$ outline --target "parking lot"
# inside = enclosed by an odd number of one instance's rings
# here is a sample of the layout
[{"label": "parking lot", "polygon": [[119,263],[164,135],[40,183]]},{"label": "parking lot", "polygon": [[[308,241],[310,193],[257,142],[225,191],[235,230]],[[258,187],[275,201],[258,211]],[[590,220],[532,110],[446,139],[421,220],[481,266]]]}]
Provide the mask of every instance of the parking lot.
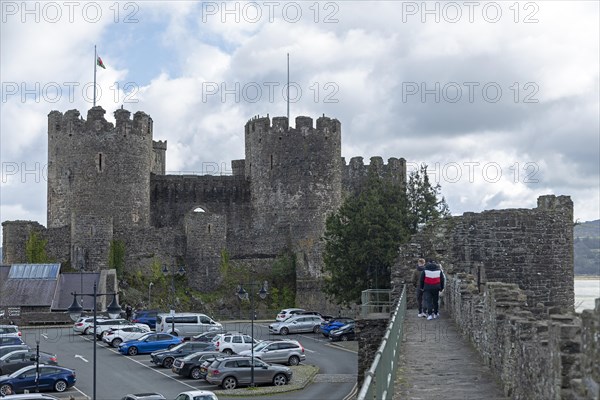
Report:
[{"label": "parking lot", "polygon": [[[126,356],[119,354],[117,350],[102,342],[94,342],[93,337],[73,333],[72,327],[50,328],[22,329],[24,341],[34,348],[39,341],[40,350],[56,354],[60,365],[77,370],[77,384],[64,393],[56,395],[62,399],[73,397],[77,399],[91,398],[93,391],[93,355],[94,343],[96,347],[96,391],[98,400],[116,400],[129,393],[152,392],[162,393],[167,399],[175,398],[177,394],[183,391],[197,389],[206,389],[215,391],[222,398],[226,398],[230,395],[208,382],[184,378],[166,369],[158,367],[150,362],[150,355]],[[314,383],[300,391],[271,395],[268,399],[342,399],[353,389],[352,377],[356,377],[356,353],[352,351],[355,342],[344,343],[350,350],[332,344],[320,334],[292,334],[285,337],[300,341],[305,348],[306,360],[303,364],[317,366],[321,377],[338,377],[327,384],[323,383]],[[254,326],[255,338],[263,340],[278,337],[268,333],[268,322],[256,322]],[[225,324],[225,330],[250,333],[250,324],[246,322]],[[318,378],[319,382],[328,380]]]}]

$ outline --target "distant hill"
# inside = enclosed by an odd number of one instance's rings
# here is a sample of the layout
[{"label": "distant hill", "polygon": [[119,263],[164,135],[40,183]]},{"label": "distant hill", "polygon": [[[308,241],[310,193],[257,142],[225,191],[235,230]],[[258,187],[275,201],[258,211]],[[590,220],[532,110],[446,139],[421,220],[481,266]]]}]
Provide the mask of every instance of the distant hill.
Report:
[{"label": "distant hill", "polygon": [[578,223],[574,228],[574,253],[575,275],[600,275],[600,220]]}]

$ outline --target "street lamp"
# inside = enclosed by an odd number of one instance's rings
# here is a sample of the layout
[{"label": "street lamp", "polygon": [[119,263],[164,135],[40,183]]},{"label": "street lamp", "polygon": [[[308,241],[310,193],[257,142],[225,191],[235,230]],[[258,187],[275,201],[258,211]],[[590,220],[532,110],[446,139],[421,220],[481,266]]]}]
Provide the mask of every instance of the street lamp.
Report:
[{"label": "street lamp", "polygon": [[93,395],[92,400],[96,400],[96,332],[96,317],[97,297],[102,296],[108,296],[112,295],[113,299],[107,309],[110,318],[117,318],[120,314],[122,310],[117,301],[116,297],[116,293],[97,293],[97,285],[94,281],[93,294],[82,293],[78,294],[73,292],[73,304],[68,308],[68,312],[72,320],[75,321],[81,316],[83,309],[77,301],[77,296],[83,297],[84,296],[93,296],[93,327],[94,337],[93,341],[94,346],[93,351]]},{"label": "street lamp", "polygon": [[151,308],[150,304],[151,300],[151,287],[153,286],[153,282],[151,282],[149,283],[148,292],[148,308]]},{"label": "street lamp", "polygon": [[[261,299],[265,299],[268,293],[267,290],[268,284],[267,280],[262,283],[253,282],[247,283],[241,283],[238,287],[237,296],[242,300],[248,300],[249,295],[247,291],[244,289],[243,285],[251,287],[256,287],[260,286],[259,292],[257,293]],[[255,316],[254,299],[254,291],[252,291],[252,295],[250,296],[251,310],[251,336],[252,340],[251,353],[251,382],[250,386],[253,387],[255,386],[254,377],[254,320]]]},{"label": "street lamp", "polygon": [[[171,314],[172,328],[171,334],[175,336],[175,318],[174,314],[175,302],[175,288],[174,279],[175,273],[182,277],[186,272],[183,266],[180,266],[176,272],[175,270],[176,266],[172,264],[171,275],[171,282],[172,298],[170,314]],[[164,276],[169,276],[169,270],[166,265],[163,265],[162,272]]]}]

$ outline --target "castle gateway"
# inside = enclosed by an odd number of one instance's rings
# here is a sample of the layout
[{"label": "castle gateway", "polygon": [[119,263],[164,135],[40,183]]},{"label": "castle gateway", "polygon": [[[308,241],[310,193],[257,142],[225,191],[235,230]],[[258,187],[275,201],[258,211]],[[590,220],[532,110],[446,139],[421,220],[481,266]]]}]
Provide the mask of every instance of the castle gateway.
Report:
[{"label": "castle gateway", "polygon": [[286,117],[254,117],[244,127],[245,159],[231,161],[232,176],[165,175],[167,142],[153,140],[153,120],[143,112],[136,112],[132,119],[129,111],[121,109],[114,112],[116,126],[106,120],[102,107],[92,107],[84,121],[77,110],[49,112],[48,121],[48,162],[47,227],[31,221],[8,221],[3,223],[4,263],[25,262],[25,243],[33,230],[46,239],[48,256],[77,270],[96,271],[107,269],[111,241],[118,240],[125,244],[125,267],[130,270],[146,270],[156,261],[167,264],[184,263],[189,285],[200,292],[211,292],[221,280],[219,269],[222,251],[254,271],[268,272],[277,256],[288,250],[296,256],[297,304],[309,308],[324,308],[326,303],[320,288],[323,246],[321,240],[327,216],[338,208],[346,195],[360,190],[371,167],[381,176],[403,186],[406,180],[405,159],[390,158],[385,165],[381,157],[372,157],[370,165],[364,166],[362,157],[353,157],[348,165],[341,156],[341,125],[338,120],[323,116],[313,122],[312,118],[301,116],[295,119],[295,128],[291,128]]}]

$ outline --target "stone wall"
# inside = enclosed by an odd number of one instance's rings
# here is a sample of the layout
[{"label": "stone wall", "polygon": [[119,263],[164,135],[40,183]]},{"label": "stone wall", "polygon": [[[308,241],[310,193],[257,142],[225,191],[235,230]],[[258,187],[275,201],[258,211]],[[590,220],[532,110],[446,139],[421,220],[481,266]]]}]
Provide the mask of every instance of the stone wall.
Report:
[{"label": "stone wall", "polygon": [[359,388],[361,387],[364,379],[365,372],[367,372],[371,366],[390,322],[390,318],[367,318],[365,319],[357,319],[356,321],[355,330],[358,342],[358,367],[357,384]]},{"label": "stone wall", "polygon": [[598,399],[599,365],[598,350],[600,339],[600,302],[594,311],[587,311],[581,317],[576,313],[551,314],[552,308],[539,305],[535,307],[528,306],[527,295],[517,285],[497,282],[490,282],[477,288],[476,277],[469,273],[447,274],[448,283],[445,293],[446,307],[450,311],[462,334],[471,340],[485,362],[502,381],[505,394],[514,399]]},{"label": "stone wall", "polygon": [[[539,196],[537,209],[523,209],[492,210],[479,213],[466,213],[461,216],[447,218],[429,226],[412,238],[410,243],[400,247],[398,260],[393,270],[392,280],[398,296],[402,282],[409,282],[418,257],[434,258],[442,263],[444,270],[449,273],[465,272],[473,274],[476,278],[475,285],[480,286],[488,280],[516,284],[525,291],[530,305],[542,304],[549,307],[556,307],[566,311],[573,310],[574,303],[573,218],[573,205],[569,196]],[[416,306],[414,290],[409,284],[409,308]]]}]

